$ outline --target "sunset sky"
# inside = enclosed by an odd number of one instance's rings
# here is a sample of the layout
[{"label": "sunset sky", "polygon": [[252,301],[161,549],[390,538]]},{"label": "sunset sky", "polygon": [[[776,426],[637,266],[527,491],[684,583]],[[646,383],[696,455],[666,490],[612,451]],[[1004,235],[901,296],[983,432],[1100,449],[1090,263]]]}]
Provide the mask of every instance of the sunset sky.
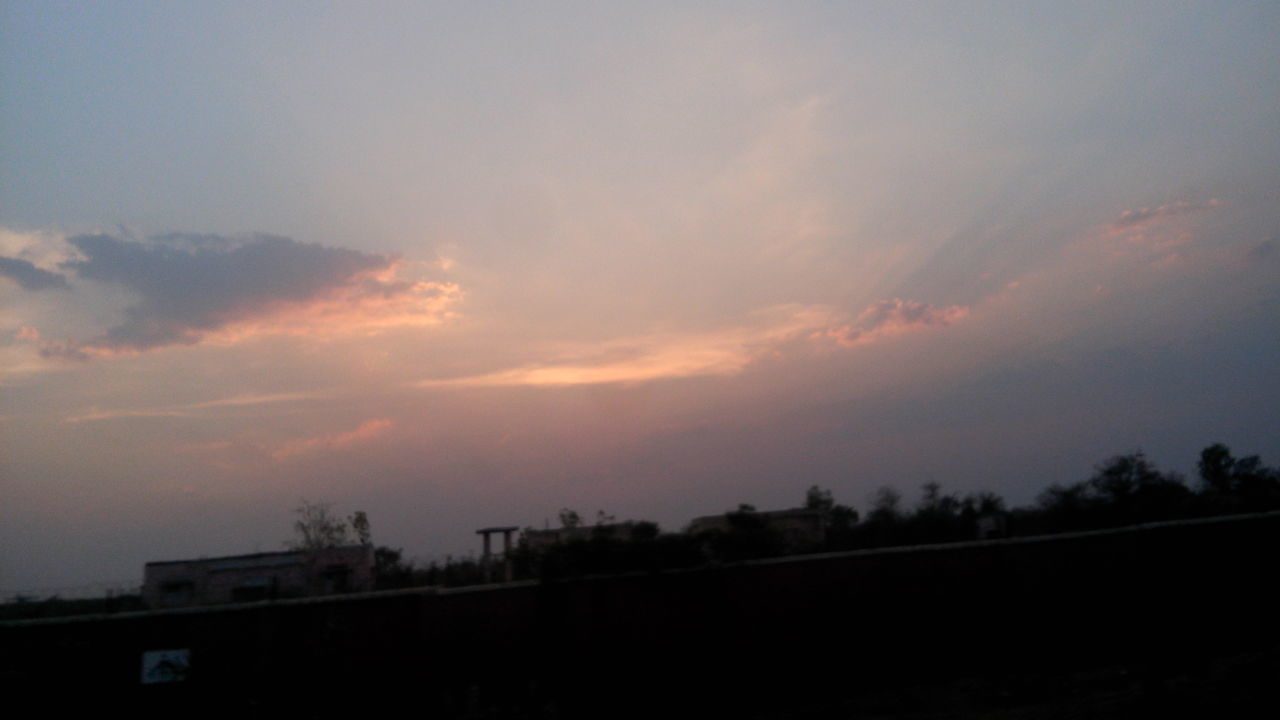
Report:
[{"label": "sunset sky", "polygon": [[422,561],[479,551],[476,527],[554,523],[559,508],[658,521],[665,530],[741,504],[794,507],[813,483],[864,511],[875,488],[890,484],[912,502],[926,481],[958,493],[991,490],[1024,505],[1051,483],[1083,480],[1103,458],[1142,449],[1162,467],[1191,475],[1199,449],[1215,441],[1280,464],[1280,3],[1044,3],[62,3],[19,0],[0,4],[0,589],[11,592],[140,579],[145,561],[282,549],[302,498],[369,513],[374,539]]}]

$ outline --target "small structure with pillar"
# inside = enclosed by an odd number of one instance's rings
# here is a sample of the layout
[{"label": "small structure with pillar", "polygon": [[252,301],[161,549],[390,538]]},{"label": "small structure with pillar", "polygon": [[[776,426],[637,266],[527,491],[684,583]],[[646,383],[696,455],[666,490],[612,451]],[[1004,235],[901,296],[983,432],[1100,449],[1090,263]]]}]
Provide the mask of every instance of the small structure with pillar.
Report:
[{"label": "small structure with pillar", "polygon": [[484,576],[486,582],[492,582],[493,553],[491,547],[491,536],[496,533],[502,533],[503,537],[503,582],[511,582],[513,578],[513,568],[510,554],[512,547],[512,534],[520,529],[515,526],[504,526],[478,529],[477,534],[483,535],[483,552],[481,560],[481,565]]}]

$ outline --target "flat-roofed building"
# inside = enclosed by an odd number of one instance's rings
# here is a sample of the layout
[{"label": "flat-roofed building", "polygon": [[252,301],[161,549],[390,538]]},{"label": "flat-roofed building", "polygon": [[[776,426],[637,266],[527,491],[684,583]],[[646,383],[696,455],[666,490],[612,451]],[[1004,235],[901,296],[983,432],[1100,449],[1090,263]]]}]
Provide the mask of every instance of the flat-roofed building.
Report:
[{"label": "flat-roofed building", "polygon": [[374,558],[372,545],[352,545],[309,550],[277,552],[188,560],[150,562],[145,565],[142,594],[145,602],[153,608],[178,607],[301,597],[372,590],[374,577]]}]

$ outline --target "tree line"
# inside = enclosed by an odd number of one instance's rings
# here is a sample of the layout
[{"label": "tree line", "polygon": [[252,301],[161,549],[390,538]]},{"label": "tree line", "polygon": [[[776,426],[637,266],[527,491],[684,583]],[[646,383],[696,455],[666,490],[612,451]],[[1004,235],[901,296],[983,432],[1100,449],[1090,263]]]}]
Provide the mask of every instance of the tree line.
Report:
[{"label": "tree line", "polygon": [[[914,505],[908,505],[896,489],[882,486],[873,495],[865,512],[836,501],[831,492],[816,485],[807,490],[802,507],[821,519],[821,539],[802,543],[789,538],[768,515],[747,504],[727,512],[722,527],[698,533],[662,533],[655,522],[635,522],[625,537],[617,536],[610,516],[600,512],[591,532],[575,534],[575,539],[542,548],[521,546],[512,553],[515,578],[551,580],[589,575],[677,569],[797,554],[831,552],[1104,529],[1150,522],[1280,510],[1280,469],[1266,466],[1257,455],[1236,458],[1224,444],[1213,444],[1201,450],[1196,478],[1190,482],[1178,473],[1162,471],[1142,451],[1114,456],[1096,465],[1091,476],[1075,483],[1050,485],[1029,507],[1010,508],[996,492],[948,493],[936,481],[924,484]],[[418,567],[404,560],[399,550],[378,547],[379,587],[406,587],[422,584],[456,585],[483,582],[484,572],[476,560],[449,561]],[[580,514],[567,508],[560,513],[564,527],[584,527]]]}]

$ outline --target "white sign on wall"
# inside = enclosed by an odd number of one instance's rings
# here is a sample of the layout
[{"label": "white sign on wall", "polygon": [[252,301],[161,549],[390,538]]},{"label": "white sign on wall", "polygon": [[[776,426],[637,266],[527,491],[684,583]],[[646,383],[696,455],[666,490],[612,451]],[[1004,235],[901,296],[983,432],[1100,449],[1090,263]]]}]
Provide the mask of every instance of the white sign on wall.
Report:
[{"label": "white sign on wall", "polygon": [[142,663],[141,684],[180,682],[187,680],[190,668],[189,649],[169,649],[145,651],[142,656]]}]

